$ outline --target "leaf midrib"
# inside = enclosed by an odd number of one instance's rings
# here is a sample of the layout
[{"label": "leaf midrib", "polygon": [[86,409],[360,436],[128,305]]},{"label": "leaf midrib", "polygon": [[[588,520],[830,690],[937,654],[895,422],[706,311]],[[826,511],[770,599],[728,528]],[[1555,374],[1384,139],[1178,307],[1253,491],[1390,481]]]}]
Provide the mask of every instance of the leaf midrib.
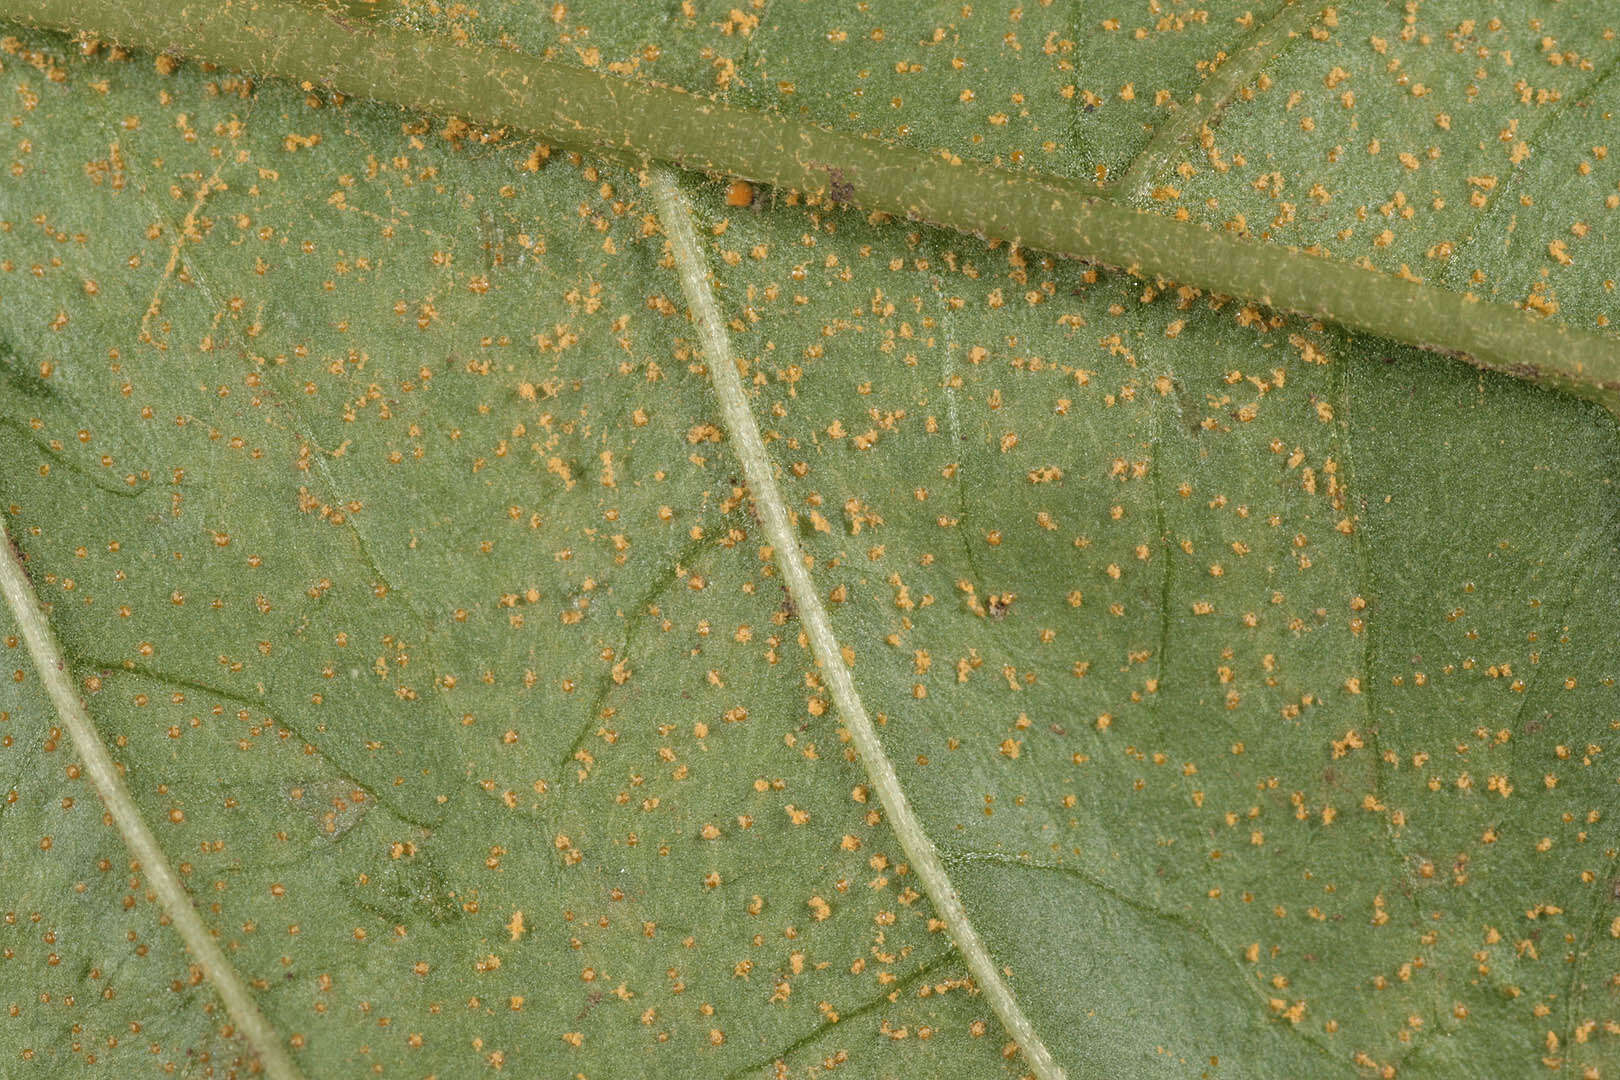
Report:
[{"label": "leaf midrib", "polygon": [[1515,308],[1307,250],[1250,241],[1123,205],[1078,182],[965,160],[947,151],[925,152],[725,104],[673,88],[606,75],[511,51],[413,31],[352,23],[288,0],[259,0],[254,4],[176,6],[168,0],[0,0],[0,16],[49,29],[85,32],[130,46],[199,59],[258,74],[297,79],[425,112],[465,116],[486,123],[534,130],[564,146],[639,166],[661,161],[708,173],[739,176],[803,194],[810,204],[849,205],[1114,267],[1339,323],[1351,329],[1458,355],[1480,366],[1596,399],[1620,415],[1620,341],[1539,318]]}]

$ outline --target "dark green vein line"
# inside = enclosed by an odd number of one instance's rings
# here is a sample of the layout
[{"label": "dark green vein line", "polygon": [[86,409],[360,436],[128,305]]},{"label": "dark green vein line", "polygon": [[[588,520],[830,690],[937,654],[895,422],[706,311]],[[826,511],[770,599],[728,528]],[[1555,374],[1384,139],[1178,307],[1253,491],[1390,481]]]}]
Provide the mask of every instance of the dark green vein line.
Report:
[{"label": "dark green vein line", "polygon": [[[969,849],[948,849],[941,847],[942,857],[950,864],[984,863],[1024,871],[1052,872],[1074,878],[1141,916],[1172,925],[1200,940],[1232,968],[1237,983],[1265,1009],[1270,1009],[1269,995],[1203,921],[1191,914],[1160,907],[1130,894],[1077,866],[1049,863],[998,852]],[[1317,1036],[1292,1024],[1284,1024],[1282,1029],[1297,1037],[1325,1057],[1333,1053]]]},{"label": "dark green vein line", "polygon": [[30,430],[26,424],[9,416],[0,418],[0,426],[12,429],[25,438],[44,456],[48,457],[51,462],[85,478],[88,483],[102,493],[125,499],[134,499],[144,495],[151,485],[148,479],[133,487],[116,481],[104,472],[98,473],[63,453],[50,447],[47,441]]},{"label": "dark green vein line", "polygon": [[[687,542],[659,573],[658,577],[627,611],[625,628],[614,655],[626,660],[630,655],[643,626],[652,619],[647,610],[671,589],[679,579],[679,569],[688,565],[700,556],[707,541],[697,540]],[[600,712],[608,696],[617,684],[610,670],[600,677],[581,726],[556,765],[557,782],[561,783],[569,767],[593,730],[601,726]]]},{"label": "dark green vein line", "polygon": [[[1335,391],[1340,419],[1337,433],[1343,482],[1346,486],[1346,512],[1352,525],[1350,536],[1358,591],[1368,606],[1363,609],[1359,661],[1363,735],[1371,764],[1372,794],[1381,805],[1387,801],[1384,725],[1385,716],[1380,707],[1381,695],[1376,693],[1380,684],[1376,669],[1379,654],[1374,634],[1380,615],[1381,590],[1374,586],[1374,564],[1367,540],[1367,510],[1373,495],[1361,489],[1362,474],[1356,448],[1360,441],[1352,436],[1361,414],[1352,407],[1358,399],[1350,385],[1352,373],[1348,365],[1338,364],[1334,375]],[[1381,815],[1379,832],[1390,854],[1399,880],[1409,873],[1409,854],[1402,846],[1396,829],[1387,815]],[[1421,905],[1415,892],[1405,891],[1414,915],[1420,915]]]},{"label": "dark green vein line", "polygon": [[397,818],[424,831],[432,831],[438,827],[438,822],[420,818],[396,803],[382,790],[363,781],[340,765],[332,753],[307,737],[296,725],[288,723],[271,708],[266,696],[255,696],[232,690],[190,677],[167,673],[128,661],[117,661],[91,656],[64,646],[64,653],[74,668],[135,677],[207,695],[267,714],[275,724],[306,745],[317,747],[325,759],[348,783],[365,792],[368,798]]},{"label": "dark green vein line", "polygon": [[1155,526],[1159,541],[1159,554],[1163,561],[1159,595],[1158,623],[1155,650],[1156,673],[1153,712],[1156,721],[1160,714],[1161,704],[1166,699],[1165,688],[1168,650],[1173,628],[1172,602],[1175,574],[1175,549],[1169,534],[1166,510],[1165,471],[1161,456],[1166,435],[1160,428],[1158,417],[1163,413],[1162,409],[1154,413],[1150,450],[1150,467],[1153,483]]},{"label": "dark green vein line", "polygon": [[911,988],[956,955],[953,948],[939,954],[902,979],[894,986],[866,1003],[840,1014],[837,1020],[822,1023],[799,1037],[767,1059],[735,1070],[727,1074],[724,1080],[737,1080],[741,1077],[757,1072],[785,1059],[796,1051],[813,1042],[838,1025],[846,1023],[880,1008]]}]

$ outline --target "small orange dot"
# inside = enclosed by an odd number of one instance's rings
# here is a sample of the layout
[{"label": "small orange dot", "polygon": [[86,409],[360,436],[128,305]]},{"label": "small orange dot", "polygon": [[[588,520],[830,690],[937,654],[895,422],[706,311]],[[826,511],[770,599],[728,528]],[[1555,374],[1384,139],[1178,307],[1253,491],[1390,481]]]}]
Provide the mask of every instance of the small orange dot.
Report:
[{"label": "small orange dot", "polygon": [[735,180],[728,187],[726,194],[726,202],[728,206],[739,207],[751,205],[754,197],[754,188],[749,182],[741,180]]}]

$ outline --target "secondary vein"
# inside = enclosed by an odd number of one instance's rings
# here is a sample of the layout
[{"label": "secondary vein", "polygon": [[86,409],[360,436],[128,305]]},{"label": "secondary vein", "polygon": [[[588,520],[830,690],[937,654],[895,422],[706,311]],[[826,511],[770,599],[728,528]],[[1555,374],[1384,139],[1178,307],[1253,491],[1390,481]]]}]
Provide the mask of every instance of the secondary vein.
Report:
[{"label": "secondary vein", "polygon": [[1110,193],[1118,198],[1132,199],[1145,195],[1152,180],[1171,163],[1178,151],[1205,127],[1212,125],[1238,92],[1255,79],[1262,69],[1321,18],[1323,9],[1313,0],[1285,0],[1284,6],[1265,24],[1251,33],[1233,55],[1223,61],[1190,103],[1180,105],[1157,127],[1147,146],[1134,158]]},{"label": "secondary vein", "polygon": [[1042,1041],[1005,981],[962,905],[932,841],[916,815],[859,696],[790,525],[785,501],[776,483],[772,464],[747,401],[725,328],[710,285],[708,265],[693,228],[691,208],[670,168],[654,168],[650,177],[663,227],[699,334],[711,379],[722,409],[731,446],[743,465],[751,496],[822,675],[891,826],[922,886],[987,1000],[1039,1080],[1063,1080],[1065,1074]]},{"label": "secondary vein", "polygon": [[241,979],[207,929],[139,811],[74,688],[65,659],[3,524],[0,520],[0,588],[47,693],[67,729],[87,775],[175,929],[225,1005],[229,1016],[257,1053],[265,1074],[272,1080],[301,1080],[301,1075]]}]

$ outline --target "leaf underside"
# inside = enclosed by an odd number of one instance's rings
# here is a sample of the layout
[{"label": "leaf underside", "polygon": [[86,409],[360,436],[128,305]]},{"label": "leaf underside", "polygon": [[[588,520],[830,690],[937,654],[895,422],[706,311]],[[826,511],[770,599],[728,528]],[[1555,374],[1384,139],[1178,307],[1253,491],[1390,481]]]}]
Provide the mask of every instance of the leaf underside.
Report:
[{"label": "leaf underside", "polygon": [[[10,127],[0,226],[0,504],[102,734],[200,910],[307,1075],[774,1075],[1017,1076],[1023,1067],[928,909],[837,725],[726,442],[650,198],[633,173],[370,104],[26,33],[0,53]],[[1613,1075],[1620,1066],[1616,700],[1616,425],[1601,409],[1388,342],[931,229],[695,182],[714,284],[813,577],[888,752],[1012,990],[1071,1076]],[[1345,5],[1290,47],[1154,180],[1150,206],[1510,300],[1558,305],[1550,317],[1602,333],[1615,312],[1614,35],[1595,5],[1514,5],[1496,25],[1458,2]],[[1086,180],[1120,175],[1174,109],[1193,107],[1206,62],[1274,13],[1233,4],[844,8],[775,4],[482,5],[477,13],[400,4],[371,17],[605,66],[842,128]],[[0,776],[0,1072],[25,1076],[244,1074],[250,1061],[85,786],[10,624],[3,626]]]}]

